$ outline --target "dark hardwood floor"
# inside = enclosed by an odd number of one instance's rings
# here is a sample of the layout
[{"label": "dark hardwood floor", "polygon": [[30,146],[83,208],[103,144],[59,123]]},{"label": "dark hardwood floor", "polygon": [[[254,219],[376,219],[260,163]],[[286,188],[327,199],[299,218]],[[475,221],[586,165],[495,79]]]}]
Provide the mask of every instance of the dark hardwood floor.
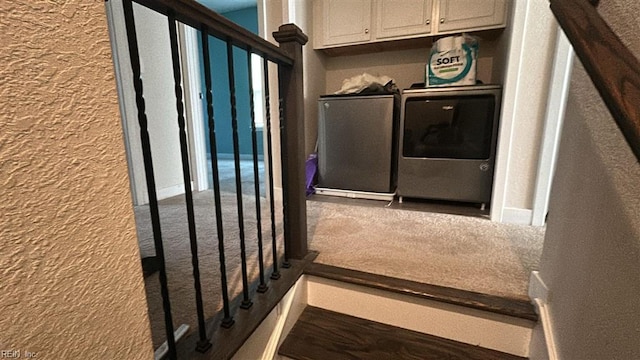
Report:
[{"label": "dark hardwood floor", "polygon": [[412,331],[330,311],[308,306],[304,311],[280,348],[279,354],[296,360],[355,359],[397,360],[401,359],[432,360],[440,359],[457,360],[495,360],[499,359],[510,360],[520,360],[524,358],[496,351]]}]

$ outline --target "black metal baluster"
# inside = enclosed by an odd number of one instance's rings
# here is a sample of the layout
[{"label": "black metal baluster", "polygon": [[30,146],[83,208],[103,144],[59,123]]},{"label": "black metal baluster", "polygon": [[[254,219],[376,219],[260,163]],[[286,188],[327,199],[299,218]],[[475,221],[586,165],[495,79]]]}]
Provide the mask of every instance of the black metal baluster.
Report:
[{"label": "black metal baluster", "polygon": [[224,316],[222,321],[221,326],[225,328],[229,328],[235,323],[230,314],[230,303],[228,293],[224,241],[224,235],[222,219],[222,211],[218,165],[216,136],[215,131],[215,125],[213,109],[213,99],[211,77],[211,65],[209,49],[209,37],[208,28],[203,25],[201,32],[201,36],[203,51],[204,74],[206,90],[207,112],[212,165],[212,172],[214,191],[216,222],[221,280],[221,284],[223,303],[223,312]]},{"label": "black metal baluster", "polygon": [[237,207],[241,255],[241,263],[243,290],[243,299],[240,308],[247,309],[251,307],[252,303],[249,297],[248,281],[247,276],[246,254],[244,229],[243,206],[241,178],[239,144],[238,132],[237,115],[235,89],[235,78],[233,52],[233,47],[230,41],[227,41],[227,54],[231,112],[231,116],[233,140],[235,172]]},{"label": "black metal baluster", "polygon": [[168,355],[170,359],[177,359],[177,355],[167,280],[164,252],[161,231],[160,220],[153,167],[147,117],[145,111],[145,101],[143,95],[143,85],[141,77],[140,61],[139,54],[133,9],[131,0],[124,0],[123,4],[129,51],[133,77],[133,84],[135,89],[138,120],[140,127],[140,136],[141,140],[146,182],[148,193],[155,249],[158,262],[159,277],[164,314],[166,337],[167,337]]},{"label": "black metal baluster", "polygon": [[256,134],[254,97],[253,82],[251,49],[248,49],[247,54],[248,81],[249,83],[249,96],[251,116],[251,129],[252,143],[253,159],[254,183],[256,210],[257,231],[259,270],[259,280],[260,282],[257,289],[258,292],[263,293],[267,291],[268,287],[265,282],[264,269],[263,241],[262,237],[261,214],[260,185],[258,163],[258,151]]},{"label": "black metal baluster", "polygon": [[272,143],[271,126],[271,111],[270,102],[269,79],[268,62],[266,59],[263,61],[264,85],[265,111],[266,116],[267,146],[268,170],[269,189],[270,199],[269,205],[270,207],[272,242],[273,264],[273,271],[270,277],[271,279],[276,280],[280,278],[280,273],[278,269],[278,261],[276,235],[275,204],[273,169]]},{"label": "black metal baluster", "polygon": [[200,352],[206,352],[212,345],[207,337],[206,333],[200,276],[197,239],[194,208],[191,184],[189,160],[187,138],[185,128],[184,108],[181,81],[181,66],[178,47],[177,29],[175,15],[173,11],[169,10],[167,14],[168,20],[173,69],[174,81],[174,87],[176,98],[176,107],[178,119],[180,148],[185,195],[192,262],[198,326],[199,339],[197,343],[196,350]]},{"label": "black metal baluster", "polygon": [[[279,116],[280,128],[281,150],[282,184],[283,190],[288,188],[288,167],[286,159],[288,155],[288,150],[286,138],[286,121],[284,115],[284,100],[281,93],[280,95],[279,102]],[[287,225],[289,217],[289,210],[287,196],[283,196],[283,221],[284,235],[283,233],[284,241],[284,259],[282,264],[282,268],[290,268],[288,249],[287,243],[291,238],[291,234],[289,234],[289,228]]]}]

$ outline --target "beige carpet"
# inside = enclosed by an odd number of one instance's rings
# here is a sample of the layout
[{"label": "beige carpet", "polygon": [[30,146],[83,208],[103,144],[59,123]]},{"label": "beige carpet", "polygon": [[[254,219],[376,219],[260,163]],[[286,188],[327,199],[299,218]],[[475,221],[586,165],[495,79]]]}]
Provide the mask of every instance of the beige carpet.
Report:
[{"label": "beige carpet", "polygon": [[500,224],[482,218],[387,208],[385,202],[376,202],[378,206],[362,206],[313,201],[307,201],[310,248],[320,252],[316,262],[421,282],[490,294],[526,299],[530,272],[537,268],[542,249],[545,228],[528,226]]},{"label": "beige carpet", "polygon": [[[196,305],[190,245],[185,203],[183,195],[160,202],[160,213],[170,299],[174,328],[187,323],[194,332],[197,328]],[[194,208],[198,241],[199,265],[204,307],[205,319],[213,317],[222,307],[221,282],[214,200],[212,190],[194,194]],[[236,197],[235,193],[221,193],[223,216],[226,267],[230,298],[237,296],[242,292],[242,279],[240,249],[240,238]],[[257,280],[259,272],[256,212],[254,196],[243,195],[243,203],[245,240],[247,253],[247,269],[249,282]],[[158,272],[144,279],[154,346],[159,347],[166,339]],[[138,206],[135,210],[139,242],[142,257],[155,255],[151,224],[148,206]],[[267,281],[271,273],[273,260],[269,206],[264,197],[261,204],[263,244],[265,264],[265,274]],[[278,253],[281,257],[283,253],[282,240],[281,211],[276,211]]]},{"label": "beige carpet", "polygon": [[[313,201],[307,201],[309,248],[320,252],[318,262],[352,269],[491,294],[522,298],[526,297],[529,272],[536,268],[542,247],[543,228],[498,224],[479,218],[385,208],[383,201],[379,206],[355,206]],[[160,210],[174,325],[188,324],[194,332],[197,326],[193,276],[184,198],[180,196],[161,201]],[[206,318],[210,318],[222,307],[213,193],[207,191],[194,194],[204,307]],[[223,216],[228,279],[230,286],[230,298],[241,293],[241,280],[239,234],[235,193],[222,193]],[[158,347],[165,339],[164,322],[158,274],[145,278],[154,346]],[[257,251],[257,229],[253,196],[244,195],[245,235],[248,257],[248,273],[251,280],[258,278]],[[148,206],[139,206],[135,210],[142,257],[155,255]],[[268,204],[262,198],[261,211],[263,217],[262,228],[267,277],[272,266],[271,235]],[[277,230],[280,257],[282,253],[281,208],[276,208]]]}]

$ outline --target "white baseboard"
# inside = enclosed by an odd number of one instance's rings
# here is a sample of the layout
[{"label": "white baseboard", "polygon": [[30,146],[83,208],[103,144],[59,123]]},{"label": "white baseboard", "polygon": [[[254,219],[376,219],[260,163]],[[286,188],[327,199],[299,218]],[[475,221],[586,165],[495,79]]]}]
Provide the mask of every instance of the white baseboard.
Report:
[{"label": "white baseboard", "polygon": [[295,290],[292,295],[293,299],[290,307],[287,313],[282,312],[284,324],[280,333],[280,338],[278,344],[278,349],[293,327],[308,304],[307,280],[306,275],[302,275],[298,280],[295,286]]},{"label": "white baseboard", "polygon": [[[172,197],[184,194],[185,193],[183,184],[178,184],[176,185],[160,189],[157,192],[157,196],[158,200],[166,199]],[[193,181],[191,184],[191,188],[193,189]]]},{"label": "white baseboard", "polygon": [[274,330],[277,328],[280,321],[279,316],[279,310],[280,304],[272,310],[240,348],[233,356],[231,360],[258,359],[262,360],[267,355],[272,337],[276,335]]},{"label": "white baseboard", "polygon": [[532,224],[533,212],[531,209],[513,208],[506,207],[503,211],[502,218],[502,223],[513,224],[530,225]]},{"label": "white baseboard", "polygon": [[307,305],[306,280],[302,276],[260,325],[232,358],[234,360],[252,359],[269,360],[276,359],[278,348],[284,340],[306,306]]},{"label": "white baseboard", "polygon": [[548,288],[541,277],[538,271],[532,271],[530,278],[529,289],[528,293],[532,301],[539,316],[539,321],[540,325],[533,331],[541,331],[543,334],[533,334],[532,338],[531,349],[532,353],[531,360],[559,360],[555,343],[555,336],[553,331],[552,320],[549,311],[549,303],[548,305],[549,292]]},{"label": "white baseboard", "polygon": [[[157,200],[161,200],[184,194],[184,186],[181,184],[168,187],[159,189],[156,192]],[[149,205],[149,194],[146,188],[142,191],[137,191],[134,201],[134,206],[145,205]],[[192,183],[192,190],[193,188],[193,181]]]},{"label": "white baseboard", "polygon": [[[156,349],[154,353],[154,360],[160,360],[164,358],[168,352],[168,343],[166,340],[161,346]],[[176,342],[182,338],[189,330],[189,326],[186,324],[181,324],[174,332],[174,338]]]},{"label": "white baseboard", "polygon": [[[298,291],[301,287],[302,289],[304,280],[299,279],[297,283],[290,289],[278,306],[278,320],[263,354],[262,355],[261,360],[271,360],[276,356],[278,349],[288,333],[288,331],[285,332],[285,325],[290,324],[294,324],[297,320],[300,314],[306,305],[299,306],[299,302],[296,302]],[[297,309],[294,311],[291,309]]]},{"label": "white baseboard", "polygon": [[547,302],[548,296],[548,288],[542,279],[538,271],[532,271],[530,275],[529,287],[528,292],[530,299],[539,299],[545,303]]},{"label": "white baseboard", "polygon": [[534,303],[536,307],[539,314],[539,319],[543,333],[544,337],[544,341],[546,346],[546,358],[550,360],[561,360],[557,354],[557,349],[555,343],[555,336],[553,330],[551,318],[549,311],[548,305],[539,299],[534,299]]}]

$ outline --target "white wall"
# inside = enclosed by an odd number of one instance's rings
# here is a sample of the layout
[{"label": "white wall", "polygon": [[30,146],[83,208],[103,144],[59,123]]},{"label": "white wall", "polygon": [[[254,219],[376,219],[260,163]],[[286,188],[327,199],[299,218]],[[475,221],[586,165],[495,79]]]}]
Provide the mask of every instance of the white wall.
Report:
[{"label": "white wall", "polygon": [[289,5],[290,13],[288,22],[292,22],[299,26],[302,30],[309,38],[309,42],[303,48],[303,60],[304,72],[303,74],[305,107],[304,105],[305,119],[305,146],[306,154],[314,153],[317,140],[318,120],[318,109],[317,100],[319,96],[325,94],[325,82],[326,56],[321,52],[313,50],[312,40],[313,38],[313,7],[311,2],[306,0],[290,0]]},{"label": "white wall", "polygon": [[[144,96],[152,151],[156,187],[160,198],[176,195],[184,192],[178,134],[177,115],[167,18],[144,7],[134,3],[134,10],[141,63]],[[118,82],[119,86],[122,116],[124,120],[130,173],[135,201],[139,205],[148,202],[148,194],[146,184],[140,138],[140,128],[138,121],[127,40],[121,0],[110,0],[107,5],[111,7],[113,21],[111,30],[116,44],[115,52],[117,57],[119,74]]]},{"label": "white wall", "polygon": [[[279,126],[279,122],[278,99],[279,95],[278,90],[278,77],[277,64],[269,63],[269,78],[268,80],[270,92],[270,116],[272,127],[272,155],[273,159],[269,159],[265,155],[265,162],[273,160],[273,178],[275,189],[275,197],[278,199],[282,191],[281,160]],[[262,22],[260,23],[261,29],[261,36],[274,44],[278,45],[272,35],[283,23],[283,19],[288,16],[286,1],[276,0],[261,0],[261,5],[257,8],[262,10]],[[266,127],[263,133],[265,137],[264,144],[267,144],[266,136],[267,136]]]},{"label": "white wall", "polygon": [[[325,65],[324,55],[313,50],[310,42],[303,47],[304,79],[304,89],[305,139],[305,149],[306,155],[314,152],[317,136],[317,97],[324,92],[325,83],[324,79]],[[307,36],[312,40],[312,5],[306,0],[259,0],[259,16],[262,16],[261,35],[269,41],[278,45],[271,34],[278,30],[279,26],[286,23],[293,23],[300,27]],[[281,183],[280,144],[279,130],[277,66],[270,64],[269,72],[270,76],[269,83],[270,88],[273,152],[274,161],[273,166],[276,199],[281,191]]]}]

